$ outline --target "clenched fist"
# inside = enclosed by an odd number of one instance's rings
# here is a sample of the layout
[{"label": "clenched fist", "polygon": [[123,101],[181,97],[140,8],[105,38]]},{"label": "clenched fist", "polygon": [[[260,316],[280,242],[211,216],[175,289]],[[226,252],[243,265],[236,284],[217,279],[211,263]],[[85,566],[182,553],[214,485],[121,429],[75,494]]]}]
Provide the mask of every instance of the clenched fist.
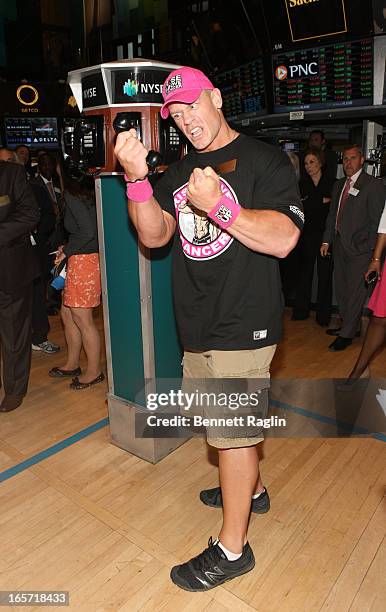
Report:
[{"label": "clenched fist", "polygon": [[198,209],[208,213],[215,206],[222,195],[220,184],[220,178],[211,167],[207,167],[203,170],[198,168],[194,169],[190,177],[188,185],[187,196],[190,202]]},{"label": "clenched fist", "polygon": [[144,178],[148,173],[148,167],[146,163],[146,159],[148,151],[137,137],[136,129],[131,129],[128,131],[120,132],[117,137],[114,152],[126,175],[130,181],[133,181]]}]

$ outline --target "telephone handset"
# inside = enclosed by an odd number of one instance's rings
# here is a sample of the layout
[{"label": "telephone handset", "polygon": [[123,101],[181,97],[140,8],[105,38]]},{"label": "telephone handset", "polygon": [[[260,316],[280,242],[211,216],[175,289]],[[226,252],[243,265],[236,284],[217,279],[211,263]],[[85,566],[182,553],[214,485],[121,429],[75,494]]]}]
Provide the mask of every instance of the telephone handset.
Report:
[{"label": "telephone handset", "polygon": [[[133,128],[136,129],[138,138],[141,138],[141,113],[137,112],[120,112],[115,116],[113,123],[113,128],[117,134],[124,131],[127,131]],[[160,165],[162,161],[162,157],[158,151],[150,150],[146,158],[146,162],[149,168],[150,172],[154,171],[156,167]]]},{"label": "telephone handset", "polygon": [[[102,115],[91,116],[63,119],[61,134],[61,144],[64,161],[68,171],[74,176],[80,174],[93,175],[98,173],[98,169],[103,167],[105,163],[104,130],[104,119]],[[90,173],[90,168],[97,169]]]}]

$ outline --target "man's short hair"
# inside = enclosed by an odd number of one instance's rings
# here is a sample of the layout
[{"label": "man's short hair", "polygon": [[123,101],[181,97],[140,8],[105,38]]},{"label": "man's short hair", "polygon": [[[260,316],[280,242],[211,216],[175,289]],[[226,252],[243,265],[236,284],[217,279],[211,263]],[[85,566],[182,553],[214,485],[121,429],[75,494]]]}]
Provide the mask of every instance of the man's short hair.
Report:
[{"label": "man's short hair", "polygon": [[38,166],[42,164],[44,160],[44,159],[48,159],[53,165],[55,168],[55,159],[53,155],[48,152],[43,152],[39,155],[38,160]]},{"label": "man's short hair", "polygon": [[314,134],[320,134],[322,140],[325,140],[325,135],[323,130],[319,129],[314,129],[316,130],[312,130],[309,135],[310,136]]},{"label": "man's short hair", "polygon": [[352,144],[345,145],[345,147],[343,149],[343,154],[347,151],[353,149],[357,149],[362,157],[364,156],[363,154],[363,150],[361,146],[355,143],[350,143]]},{"label": "man's short hair", "polygon": [[0,147],[0,160],[1,158],[4,162],[3,156],[5,156],[9,158],[5,161],[11,161],[10,157],[14,163],[19,163],[19,161],[15,152],[15,151],[9,149],[5,147]]}]

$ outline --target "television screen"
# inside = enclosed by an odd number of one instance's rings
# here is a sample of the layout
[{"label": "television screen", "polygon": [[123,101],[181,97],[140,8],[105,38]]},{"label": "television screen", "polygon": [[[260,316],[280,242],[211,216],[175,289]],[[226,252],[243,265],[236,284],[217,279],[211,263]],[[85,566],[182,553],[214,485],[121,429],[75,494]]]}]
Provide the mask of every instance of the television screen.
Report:
[{"label": "television screen", "polygon": [[58,136],[57,119],[53,117],[7,117],[4,119],[5,131],[5,135],[7,147],[14,148],[21,144],[26,145],[31,148],[54,149],[58,148]]},{"label": "television screen", "polygon": [[242,116],[246,118],[257,114],[266,112],[266,100],[264,82],[264,72],[262,58],[258,59],[230,70],[219,73],[213,79],[216,86],[220,89],[223,100],[223,111],[228,120]]},{"label": "television screen", "polygon": [[337,43],[324,46],[291,51],[273,55],[273,78],[274,112],[287,112],[297,110],[315,110],[319,109],[371,105],[373,101],[373,46],[372,39],[367,39]]},{"label": "television screen", "polygon": [[[371,35],[374,29],[370,0],[319,0],[315,2],[304,2],[304,0],[270,0],[263,3],[268,35],[273,52],[285,50],[306,45],[313,39],[328,42],[328,37],[338,37],[344,39]],[[383,12],[377,11],[378,21],[382,26],[380,16]],[[377,4],[386,2],[384,0],[372,0]]]},{"label": "television screen", "polygon": [[304,3],[300,0],[286,0],[286,12],[292,41],[297,42],[313,38],[319,38],[327,36],[334,36],[347,33],[348,27],[345,11],[344,0],[318,0],[318,2]]},{"label": "television screen", "polygon": [[300,149],[300,147],[299,142],[288,141],[280,142],[282,150],[286,152],[294,152],[298,153]]}]

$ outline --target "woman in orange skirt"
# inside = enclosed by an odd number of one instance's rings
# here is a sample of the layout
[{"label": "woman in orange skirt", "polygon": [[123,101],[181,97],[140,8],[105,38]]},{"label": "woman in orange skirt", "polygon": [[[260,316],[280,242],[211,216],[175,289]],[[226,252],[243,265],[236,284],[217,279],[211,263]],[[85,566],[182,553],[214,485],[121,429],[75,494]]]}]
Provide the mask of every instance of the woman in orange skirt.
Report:
[{"label": "woman in orange skirt", "polygon": [[372,358],[378,349],[382,347],[386,339],[386,264],[384,264],[381,273],[381,261],[383,252],[386,246],[386,204],[378,227],[378,236],[372,259],[365,276],[367,281],[370,273],[376,272],[378,276],[378,281],[368,304],[368,308],[373,312],[359,357],[349,377],[344,384],[349,387],[353,385],[365,372]]},{"label": "woman in orange skirt", "polygon": [[[65,190],[64,195],[65,207],[64,224],[69,236],[68,243],[59,249],[56,260],[56,265],[67,257],[66,277],[61,312],[67,346],[67,358],[64,365],[50,369],[49,376],[57,378],[72,377],[71,388],[77,390],[83,389],[103,381],[104,377],[100,367],[100,336],[93,319],[93,309],[100,304],[101,290],[96,214],[93,181],[84,177],[78,181],[65,176]],[[83,374],[79,366],[80,353],[83,346],[87,359],[87,368]]]}]

